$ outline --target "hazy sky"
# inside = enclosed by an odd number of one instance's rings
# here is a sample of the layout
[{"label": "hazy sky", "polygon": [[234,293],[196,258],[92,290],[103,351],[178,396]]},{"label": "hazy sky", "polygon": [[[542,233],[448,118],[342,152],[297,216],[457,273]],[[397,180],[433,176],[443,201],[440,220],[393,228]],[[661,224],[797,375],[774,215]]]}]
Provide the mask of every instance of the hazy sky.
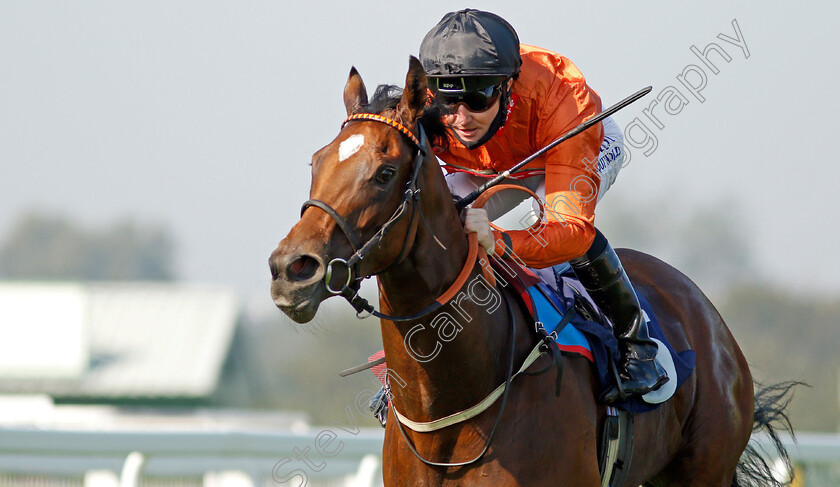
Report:
[{"label": "hazy sky", "polygon": [[[683,211],[718,201],[731,201],[753,235],[759,264],[782,285],[791,282],[840,293],[840,260],[832,250],[840,238],[835,186],[840,179],[833,129],[837,127],[840,35],[835,28],[840,6],[833,2],[768,7],[772,2],[696,2],[689,7],[670,2],[477,2],[462,4],[426,0],[407,8],[408,2],[233,2],[172,0],[151,2],[0,2],[0,239],[23,210],[34,209],[64,214],[91,226],[106,225],[125,215],[170,226],[179,244],[179,273],[185,280],[229,283],[247,295],[268,294],[267,256],[298,218],[300,205],[308,196],[310,155],[336,135],[344,115],[341,92],[351,65],[356,65],[369,87],[385,82],[403,84],[409,54],[416,54],[422,37],[447,11],[471,6],[494,11],[511,22],[523,42],[553,49],[573,59],[608,105],[647,85],[654,85],[652,94],[614,117],[624,128],[637,117],[656,138],[658,147],[647,156],[639,148],[598,210],[602,213],[624,200],[663,200]],[[670,86],[689,101],[674,116],[654,107],[661,129],[642,110]],[[691,51],[692,44],[701,50],[714,41],[732,58],[728,63],[713,52],[709,57],[720,73],[714,74]],[[688,83],[701,80],[690,64],[703,69],[707,80],[699,101],[677,78],[685,69]],[[718,37],[735,38],[734,18],[749,52]],[[672,90],[672,109],[681,103]]]}]

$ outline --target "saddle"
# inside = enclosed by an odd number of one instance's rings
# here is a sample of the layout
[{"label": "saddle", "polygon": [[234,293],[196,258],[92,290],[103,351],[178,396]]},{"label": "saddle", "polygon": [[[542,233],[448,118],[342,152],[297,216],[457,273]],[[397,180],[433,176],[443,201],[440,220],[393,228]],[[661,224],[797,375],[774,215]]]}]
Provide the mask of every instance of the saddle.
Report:
[{"label": "saddle", "polygon": [[[543,328],[545,332],[553,336],[556,347],[564,354],[572,354],[584,357],[595,366],[601,387],[599,394],[611,387],[618,380],[616,366],[620,359],[618,343],[613,334],[611,322],[597,307],[572,272],[557,276],[556,289],[546,283],[530,270],[511,260],[491,259],[491,264],[499,286],[511,285],[534,321],[536,329]],[[651,337],[658,342],[660,351],[657,360],[673,379],[659,389],[641,397],[631,397],[615,406],[620,410],[637,413],[653,410],[673,395],[677,389],[693,372],[695,353],[691,350],[676,352],[668,342],[651,306],[642,295],[638,295],[644,316],[647,320]]]},{"label": "saddle", "polygon": [[[537,330],[541,328],[554,338],[554,343],[561,353],[580,355],[594,364],[598,370],[602,389],[606,387],[609,380],[619,380],[615,366],[618,360],[617,342],[612,333],[612,326],[607,317],[602,314],[572,273],[556,276],[556,290],[527,268],[510,261],[492,260],[492,265],[498,285],[510,283],[533,319]],[[692,372],[694,361],[694,351],[685,351],[679,372],[675,369],[671,346],[659,341],[659,349],[664,358],[659,362],[667,362],[671,366],[664,366],[670,377],[675,378],[658,390],[639,398],[633,397],[617,407],[607,405],[607,414],[604,420],[598,450],[598,462],[600,471],[601,487],[623,484],[630,467],[633,450],[633,429],[635,413],[653,409],[672,396],[676,389]],[[649,318],[648,312],[652,313],[650,305],[639,296],[652,335],[664,337],[661,328]],[[604,371],[604,364],[609,364],[609,372]]]},{"label": "saddle", "polygon": [[582,295],[575,295],[574,304],[571,308],[564,303],[553,289],[539,277],[528,269],[511,261],[492,259],[491,264],[498,284],[502,286],[511,285],[517,294],[535,323],[535,331],[542,329],[548,334],[553,336],[557,348],[563,352],[581,355],[594,363],[591,348],[584,335],[575,328],[566,326],[575,318],[595,321],[599,315],[594,304],[585,300]]}]

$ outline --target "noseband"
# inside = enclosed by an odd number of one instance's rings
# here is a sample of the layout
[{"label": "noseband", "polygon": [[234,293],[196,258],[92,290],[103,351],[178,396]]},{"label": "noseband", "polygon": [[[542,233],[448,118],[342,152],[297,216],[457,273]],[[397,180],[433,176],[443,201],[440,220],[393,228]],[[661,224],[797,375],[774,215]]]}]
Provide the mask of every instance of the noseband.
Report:
[{"label": "noseband", "polygon": [[[417,149],[414,166],[400,204],[389,219],[367,242],[360,246],[357,234],[344,218],[328,204],[320,200],[311,199],[302,204],[301,217],[307,208],[315,206],[325,212],[333,219],[349,241],[354,251],[349,259],[334,258],[327,264],[324,281],[329,294],[344,296],[356,310],[358,314],[365,313],[379,315],[370,304],[357,294],[362,280],[370,276],[362,276],[358,271],[358,265],[383,238],[388,231],[405,216],[411,206],[411,213],[409,227],[399,255],[390,265],[372,274],[381,273],[402,260],[408,247],[410,230],[418,212],[422,218],[422,212],[418,207],[420,189],[416,187],[423,161],[427,155],[426,146],[426,136],[422,125],[418,123],[419,137],[415,136],[409,129],[395,120],[379,115],[363,113],[349,116],[342,124],[342,128],[350,121],[374,121],[383,123],[397,130],[407,137]],[[347,273],[347,280],[338,290],[330,286],[335,266],[343,266]]]}]

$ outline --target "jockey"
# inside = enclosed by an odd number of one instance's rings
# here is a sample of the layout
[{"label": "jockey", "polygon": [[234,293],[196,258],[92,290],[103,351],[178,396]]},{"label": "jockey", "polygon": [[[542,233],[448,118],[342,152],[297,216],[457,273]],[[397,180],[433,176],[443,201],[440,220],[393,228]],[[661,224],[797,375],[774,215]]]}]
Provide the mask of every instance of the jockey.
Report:
[{"label": "jockey", "polygon": [[[448,128],[448,140],[444,147],[436,147],[436,156],[444,162],[447,183],[452,194],[462,198],[493,177],[506,170],[601,111],[600,96],[589,87],[577,67],[565,57],[542,48],[520,44],[516,32],[503,18],[488,12],[468,9],[449,13],[424,37],[419,52],[432,96],[450,107],[443,119]],[[525,193],[509,191],[496,194],[482,209],[466,208],[463,217],[466,232],[477,232],[478,241],[488,254],[506,258],[515,256],[553,286],[560,275],[571,267],[585,289],[611,322],[623,357],[618,369],[622,387],[607,392],[601,399],[610,404],[624,399],[626,395],[642,395],[657,389],[670,379],[655,361],[658,345],[650,338],[637,296],[614,250],[594,224],[594,206],[616,178],[623,154],[621,130],[611,117],[558,145],[511,176],[509,183],[525,186],[544,200],[547,220],[538,235],[526,230],[495,232],[488,223],[522,203]],[[384,388],[372,399],[371,408],[384,426],[387,414],[387,394]]]},{"label": "jockey", "polygon": [[[463,197],[493,176],[509,168],[601,111],[600,97],[587,84],[581,72],[566,57],[538,47],[521,45],[514,29],[503,18],[488,12],[468,9],[447,14],[423,39],[419,52],[432,95],[451,107],[444,120],[449,130],[448,145],[436,154],[444,163],[448,184],[453,194]],[[497,232],[490,228],[489,221],[514,208],[523,199],[513,196],[491,199],[486,209],[466,208],[464,218],[466,232],[477,232],[479,242],[488,254],[506,258],[514,254],[529,267],[539,269],[553,266],[557,275],[571,266],[583,286],[611,321],[623,357],[618,369],[624,394],[645,394],[662,386],[669,379],[654,360],[658,345],[651,339],[634,290],[618,258],[605,237],[594,226],[594,206],[614,180],[621,165],[621,129],[610,118],[559,145],[526,166],[512,182],[533,189],[544,201],[547,217],[540,235],[525,230]],[[607,403],[623,399],[617,387],[603,398]]]}]

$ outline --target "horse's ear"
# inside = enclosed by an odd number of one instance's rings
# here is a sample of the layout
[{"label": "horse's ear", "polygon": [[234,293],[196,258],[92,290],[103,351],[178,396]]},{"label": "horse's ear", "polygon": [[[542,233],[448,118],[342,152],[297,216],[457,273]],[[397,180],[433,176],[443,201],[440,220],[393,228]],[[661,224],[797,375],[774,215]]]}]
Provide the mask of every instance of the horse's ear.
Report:
[{"label": "horse's ear", "polygon": [[405,88],[398,106],[398,114],[403,123],[414,123],[421,115],[427,104],[427,84],[425,72],[420,61],[415,56],[410,56],[409,63],[409,69],[407,74]]},{"label": "horse's ear", "polygon": [[343,97],[348,116],[356,112],[359,108],[368,103],[368,101],[366,89],[361,77],[355,67],[351,67],[349,77],[344,89]]}]

